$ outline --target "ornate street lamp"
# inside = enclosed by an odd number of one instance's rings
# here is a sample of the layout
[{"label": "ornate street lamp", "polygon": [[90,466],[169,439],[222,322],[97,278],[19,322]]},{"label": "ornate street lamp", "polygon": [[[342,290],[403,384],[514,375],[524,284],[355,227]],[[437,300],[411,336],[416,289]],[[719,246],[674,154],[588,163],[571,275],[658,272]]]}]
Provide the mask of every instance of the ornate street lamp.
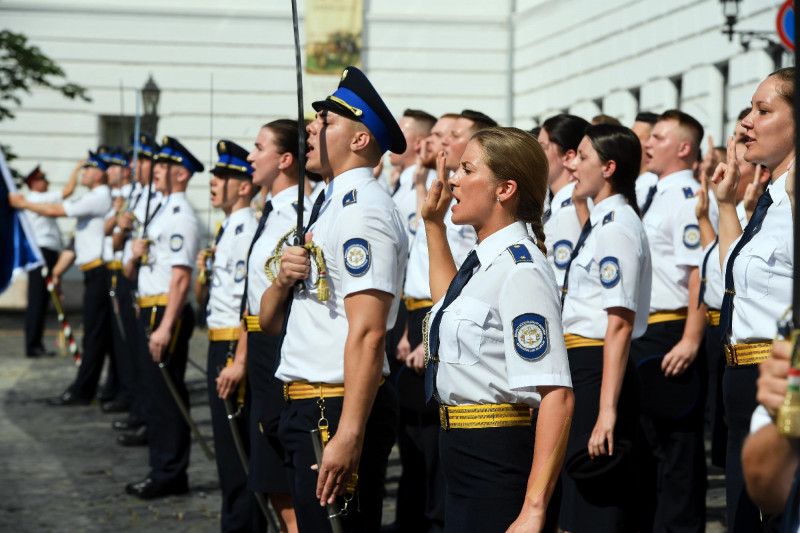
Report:
[{"label": "ornate street lamp", "polygon": [[156,135],[158,120],[158,105],[161,91],[154,81],[151,73],[141,92],[144,110],[143,117],[143,131],[155,137]]}]

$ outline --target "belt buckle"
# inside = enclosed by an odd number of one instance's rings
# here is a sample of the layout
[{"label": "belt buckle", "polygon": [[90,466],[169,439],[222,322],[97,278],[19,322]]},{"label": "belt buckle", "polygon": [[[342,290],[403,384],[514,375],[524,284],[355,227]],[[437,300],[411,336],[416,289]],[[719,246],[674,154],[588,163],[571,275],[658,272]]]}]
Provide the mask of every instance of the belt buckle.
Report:
[{"label": "belt buckle", "polygon": [[290,401],[289,388],[289,383],[285,382],[283,385],[283,393],[285,403]]},{"label": "belt buckle", "polygon": [[440,425],[442,429],[446,430],[450,430],[449,418],[447,410],[447,406],[443,405],[439,405],[439,411]]},{"label": "belt buckle", "polygon": [[725,345],[724,348],[726,359],[727,365],[732,367],[736,366],[735,347],[732,345]]}]

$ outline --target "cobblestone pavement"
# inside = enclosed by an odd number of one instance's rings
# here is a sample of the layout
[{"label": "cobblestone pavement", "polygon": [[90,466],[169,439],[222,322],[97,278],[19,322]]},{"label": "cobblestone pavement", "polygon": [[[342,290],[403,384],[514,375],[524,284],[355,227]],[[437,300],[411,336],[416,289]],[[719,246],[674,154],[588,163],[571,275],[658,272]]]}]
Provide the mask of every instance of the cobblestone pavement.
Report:
[{"label": "cobblestone pavement", "polygon": [[[0,313],[0,531],[29,532],[84,532],[88,533],[142,531],[203,533],[219,531],[220,494],[215,464],[207,460],[195,441],[189,470],[190,494],[143,502],[124,493],[125,484],[142,478],[147,472],[147,447],[125,448],[117,445],[110,424],[118,415],[104,415],[96,404],[83,407],[49,407],[44,399],[60,394],[75,376],[75,368],[67,357],[29,359],[24,357],[21,313]],[[211,426],[203,373],[189,364],[186,379],[189,390],[193,417],[211,445]],[[724,514],[724,478],[719,470],[712,470],[709,475],[707,532],[721,532],[726,530],[721,521]],[[388,477],[388,495],[384,507],[384,523],[393,522],[397,480],[400,470],[396,449],[391,456]],[[208,341],[202,331],[196,331],[190,345],[190,356],[195,363],[204,367]],[[56,324],[54,320],[47,325],[46,347],[53,348],[56,337]],[[71,316],[70,323],[80,329],[80,316]]]}]

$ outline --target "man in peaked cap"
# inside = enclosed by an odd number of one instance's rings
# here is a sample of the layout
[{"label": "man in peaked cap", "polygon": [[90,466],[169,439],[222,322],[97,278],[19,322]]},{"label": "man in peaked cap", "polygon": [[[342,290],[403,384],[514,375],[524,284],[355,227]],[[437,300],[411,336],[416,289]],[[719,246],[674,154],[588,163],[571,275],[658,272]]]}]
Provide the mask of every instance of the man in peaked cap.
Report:
[{"label": "man in peaked cap", "polygon": [[[284,249],[279,276],[262,297],[260,317],[261,330],[276,335],[286,323],[276,377],[283,381],[287,403],[280,421],[279,437],[286,451],[290,486],[300,531],[330,531],[328,515],[319,503],[344,505],[347,500],[347,515],[340,518],[345,531],[377,531],[380,527],[384,489],[383,476],[395,437],[397,410],[395,395],[385,381],[389,368],[385,353],[385,333],[395,323],[407,257],[408,242],[403,218],[388,194],[371,174],[386,150],[403,154],[407,145],[401,129],[366,76],[354,66],[346,68],[335,94],[312,104],[318,117],[308,125],[308,170],[331,178],[314,206],[306,231],[323,255],[327,274],[309,266],[309,252],[297,246]],[[325,448],[318,475],[310,469],[317,463],[308,432],[319,428]],[[306,288],[295,291],[294,285],[301,280]]]},{"label": "man in peaked cap", "polygon": [[89,157],[79,164],[83,168],[81,184],[89,188],[89,192],[78,199],[61,202],[33,203],[25,200],[19,195],[9,195],[10,204],[17,209],[27,209],[37,214],[49,217],[75,217],[78,223],[75,233],[75,261],[83,272],[85,288],[83,304],[83,321],[84,325],[83,354],[76,379],[62,395],[49,401],[50,405],[85,405],[90,403],[96,391],[102,368],[104,357],[110,347],[110,318],[111,314],[107,290],[107,272],[102,258],[103,218],[111,206],[111,197],[106,175],[107,165],[97,153],[89,152]]},{"label": "man in peaked cap", "polygon": [[[241,303],[245,288],[247,254],[258,224],[250,203],[255,192],[252,182],[252,167],[246,162],[248,151],[227,139],[217,142],[218,160],[211,172],[210,189],[212,206],[225,212],[226,218],[216,232],[210,260],[204,250],[197,257],[197,269],[207,273],[195,279],[195,296],[200,306],[206,310],[209,342],[207,366],[208,391],[218,472],[222,494],[221,517],[222,531],[263,531],[266,525],[253,493],[247,489],[248,476],[238,455],[231,422],[237,426],[236,430],[249,457],[250,432],[249,411],[244,393],[247,358],[247,344],[240,319]],[[239,414],[229,422],[228,410]]]},{"label": "man in peaked cap", "polygon": [[[203,165],[176,139],[165,136],[152,174],[155,188],[163,194],[164,200],[148,226],[146,238],[134,240],[131,258],[125,266],[125,274],[131,279],[138,277],[139,331],[138,348],[144,392],[150,463],[150,471],[144,479],[126,485],[128,494],[147,499],[188,492],[187,470],[190,452],[190,429],[179,408],[178,399],[188,411],[189,400],[184,378],[188,354],[188,344],[194,325],[194,314],[187,302],[192,270],[198,250],[199,224],[185,193],[189,180],[194,173],[203,171]],[[158,365],[162,362],[180,398],[173,397],[166,378],[162,376]]]}]

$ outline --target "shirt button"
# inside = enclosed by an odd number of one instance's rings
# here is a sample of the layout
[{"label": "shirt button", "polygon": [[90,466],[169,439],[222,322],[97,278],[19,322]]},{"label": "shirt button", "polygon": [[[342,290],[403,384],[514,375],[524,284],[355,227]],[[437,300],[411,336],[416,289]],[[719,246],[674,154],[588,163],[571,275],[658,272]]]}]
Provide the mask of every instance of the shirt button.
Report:
[{"label": "shirt button", "polygon": [[457,310],[456,310],[455,314],[458,316],[460,316],[461,312],[461,310],[459,309]]}]

